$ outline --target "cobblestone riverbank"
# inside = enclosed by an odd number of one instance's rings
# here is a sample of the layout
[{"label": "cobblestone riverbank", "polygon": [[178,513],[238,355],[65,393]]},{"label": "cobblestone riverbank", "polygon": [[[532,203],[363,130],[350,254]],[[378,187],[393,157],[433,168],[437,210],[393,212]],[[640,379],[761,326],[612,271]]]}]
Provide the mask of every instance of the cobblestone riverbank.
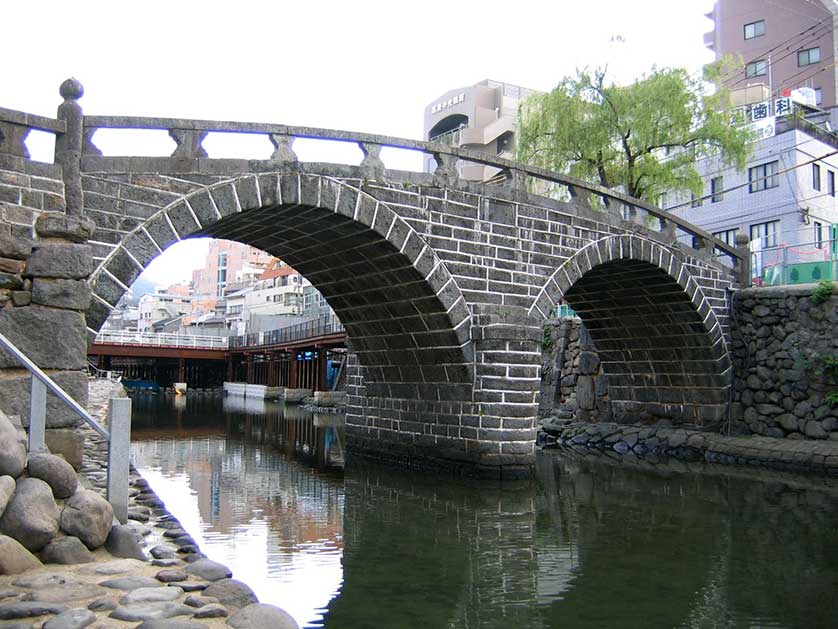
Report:
[{"label": "cobblestone riverbank", "polygon": [[[64,554],[59,557],[39,557],[43,564],[15,574],[0,575],[0,626],[33,629],[55,629],[139,627],[146,629],[184,629],[209,627],[264,628],[291,629],[299,626],[289,614],[275,606],[260,604],[250,587],[235,578],[227,567],[206,557],[144,479],[132,469],[128,524],[114,529],[106,547]],[[91,430],[87,434],[86,449],[78,480],[84,488],[104,494],[106,483],[107,444]],[[108,398],[121,394],[121,386],[95,379],[91,382],[89,408],[94,417],[103,418],[106,414]]]}]

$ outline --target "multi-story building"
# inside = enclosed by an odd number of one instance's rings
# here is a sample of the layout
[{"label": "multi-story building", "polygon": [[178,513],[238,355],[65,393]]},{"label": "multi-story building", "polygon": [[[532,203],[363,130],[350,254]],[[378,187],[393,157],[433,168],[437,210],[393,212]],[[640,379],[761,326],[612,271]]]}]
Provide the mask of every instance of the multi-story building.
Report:
[{"label": "multi-story building", "polygon": [[236,282],[241,282],[249,277],[252,279],[261,274],[271,260],[270,255],[258,249],[233,241],[215,239],[210,242],[209,249],[204,267],[193,271],[192,283],[196,306],[199,310],[195,314],[214,312],[216,300],[222,297],[227,286]]},{"label": "multi-story building", "polygon": [[714,8],[708,15],[714,22],[714,30],[705,34],[705,43],[719,58],[726,54],[740,55],[744,63],[738,72],[732,72],[725,76],[725,85],[734,90],[751,85],[762,85],[767,91],[767,100],[801,87],[810,88],[814,91],[815,104],[825,108],[837,105],[835,49],[838,8],[833,0],[716,0]]},{"label": "multi-story building", "polygon": [[138,332],[152,332],[155,323],[189,314],[192,310],[192,297],[187,294],[178,294],[182,291],[169,292],[165,289],[161,289],[156,292],[144,295],[140,298],[138,309],[139,316],[137,326]]},{"label": "multi-story building", "polygon": [[[514,155],[519,103],[534,92],[533,90],[487,79],[471,86],[447,91],[427,106],[424,112],[424,138],[427,140],[510,158]],[[460,163],[458,167],[461,177],[470,180],[486,181],[497,173],[497,169],[470,163]],[[426,157],[425,170],[430,173],[435,167],[432,157]]]},{"label": "multi-story building", "polygon": [[833,270],[838,207],[836,196],[836,178],[838,174],[838,138],[810,122],[789,118],[768,121],[772,128],[769,136],[754,143],[747,168],[741,172],[730,166],[725,166],[718,155],[697,160],[696,166],[706,182],[702,197],[668,194],[662,200],[662,206],[731,245],[739,232],[748,235],[753,253],[754,276],[767,283],[801,283],[833,276],[838,269]]},{"label": "multi-story building", "polygon": [[296,270],[277,259],[273,259],[254,285],[252,290],[245,294],[243,318],[247,322],[251,321],[254,317],[268,315],[301,315],[303,307],[303,297],[304,287],[310,284]]}]

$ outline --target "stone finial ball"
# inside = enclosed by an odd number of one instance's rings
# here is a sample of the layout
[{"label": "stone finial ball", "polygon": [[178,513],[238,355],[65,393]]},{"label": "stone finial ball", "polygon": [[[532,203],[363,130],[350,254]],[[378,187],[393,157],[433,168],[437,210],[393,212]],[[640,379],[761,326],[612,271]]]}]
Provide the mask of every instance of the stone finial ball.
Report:
[{"label": "stone finial ball", "polygon": [[75,100],[81,98],[84,92],[84,89],[81,83],[75,78],[69,78],[62,83],[59,89],[60,95],[67,100]]},{"label": "stone finial ball", "polygon": [[735,245],[739,247],[745,247],[749,245],[750,240],[747,234],[742,232],[740,232],[735,235]]}]

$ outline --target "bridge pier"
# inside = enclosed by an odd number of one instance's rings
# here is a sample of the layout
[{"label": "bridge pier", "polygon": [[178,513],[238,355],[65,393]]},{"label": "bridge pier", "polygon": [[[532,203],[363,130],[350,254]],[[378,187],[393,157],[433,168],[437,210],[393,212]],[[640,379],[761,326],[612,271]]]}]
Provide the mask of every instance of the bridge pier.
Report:
[{"label": "bridge pier", "polygon": [[[456,386],[415,385],[411,396],[411,387],[392,383],[389,396],[378,394],[382,386],[371,386],[355,355],[348,356],[347,373],[348,408],[346,422],[346,436],[349,453],[418,468],[448,468],[468,475],[505,478],[526,476],[531,473],[535,455],[535,425],[539,397],[542,326],[522,309],[508,306],[477,306],[472,321],[472,341],[466,351],[473,358],[473,383]],[[431,369],[433,365],[422,365],[421,369]]]}]

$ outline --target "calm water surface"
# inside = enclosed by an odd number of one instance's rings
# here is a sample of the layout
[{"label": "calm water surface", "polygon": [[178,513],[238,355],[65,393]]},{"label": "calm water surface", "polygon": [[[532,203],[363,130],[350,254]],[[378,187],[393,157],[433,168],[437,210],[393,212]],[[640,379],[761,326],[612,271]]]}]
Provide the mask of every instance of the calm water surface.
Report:
[{"label": "calm water surface", "polygon": [[468,482],[354,464],[344,471],[340,419],[271,403],[192,396],[180,398],[137,393],[134,398],[133,456],[136,466],[210,557],[226,564],[265,601],[286,608],[302,626],[343,628],[460,627],[838,627],[838,482],[727,467],[668,465],[642,467],[611,459],[542,453],[535,480],[500,484]]}]

